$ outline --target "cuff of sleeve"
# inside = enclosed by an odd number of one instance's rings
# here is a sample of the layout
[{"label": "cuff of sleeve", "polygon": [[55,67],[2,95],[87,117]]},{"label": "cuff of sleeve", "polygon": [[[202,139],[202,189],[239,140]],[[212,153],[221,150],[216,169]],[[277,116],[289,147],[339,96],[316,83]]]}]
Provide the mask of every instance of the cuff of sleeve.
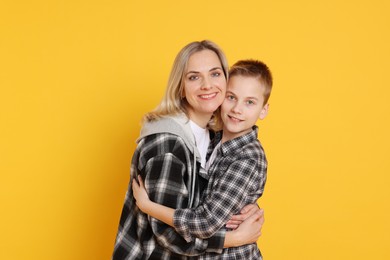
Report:
[{"label": "cuff of sleeve", "polygon": [[226,232],[227,231],[223,228],[218,231],[211,237],[208,240],[208,247],[206,251],[209,252],[218,253],[218,254],[222,253],[224,247],[224,243]]},{"label": "cuff of sleeve", "polygon": [[176,209],[174,213],[173,221],[174,227],[177,233],[181,235],[187,242],[191,242],[193,239],[188,230],[185,222],[184,211],[185,210],[180,209]]}]

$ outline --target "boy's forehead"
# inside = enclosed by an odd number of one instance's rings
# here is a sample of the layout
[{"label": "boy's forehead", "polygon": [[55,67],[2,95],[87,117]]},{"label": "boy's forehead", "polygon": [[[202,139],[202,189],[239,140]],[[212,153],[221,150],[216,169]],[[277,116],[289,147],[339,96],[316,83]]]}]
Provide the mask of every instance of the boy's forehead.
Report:
[{"label": "boy's forehead", "polygon": [[265,98],[265,92],[266,88],[257,78],[248,76],[234,76],[229,79],[227,86],[226,94],[234,95],[238,100],[255,99],[262,103]]},{"label": "boy's forehead", "polygon": [[232,89],[241,88],[239,89],[250,88],[251,85],[252,86],[260,89],[261,91],[261,93],[265,91],[265,87],[264,85],[257,77],[251,76],[233,75],[235,76],[229,77],[229,78],[227,86],[228,90],[230,88]]}]

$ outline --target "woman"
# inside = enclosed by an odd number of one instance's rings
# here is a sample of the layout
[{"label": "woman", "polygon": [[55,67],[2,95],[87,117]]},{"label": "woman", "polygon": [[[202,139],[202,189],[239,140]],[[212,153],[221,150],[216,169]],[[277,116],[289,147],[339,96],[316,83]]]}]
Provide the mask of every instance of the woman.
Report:
[{"label": "woman", "polygon": [[201,193],[207,184],[207,174],[201,166],[205,164],[207,149],[210,141],[208,128],[218,128],[220,123],[217,111],[225,96],[228,67],[226,57],[217,45],[209,41],[191,42],[181,50],[175,59],[164,98],[156,109],[145,116],[145,120],[132,161],[131,172],[131,179],[122,213],[113,256],[113,259],[185,259],[189,256],[195,256],[206,252],[221,252],[224,247],[238,246],[256,241],[260,233],[261,221],[256,217],[251,217],[236,230],[229,232],[219,231],[212,237],[206,240],[197,239],[189,244],[172,228],[140,212],[136,205],[131,189],[131,182],[135,176],[140,175],[148,189],[149,198],[157,203],[173,208],[190,208],[198,205]]}]

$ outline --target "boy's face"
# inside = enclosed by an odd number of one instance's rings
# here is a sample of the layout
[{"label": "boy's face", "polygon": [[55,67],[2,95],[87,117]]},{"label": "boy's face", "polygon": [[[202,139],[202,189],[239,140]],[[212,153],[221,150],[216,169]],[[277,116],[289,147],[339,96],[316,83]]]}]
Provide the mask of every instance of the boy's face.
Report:
[{"label": "boy's face", "polygon": [[258,119],[264,119],[268,112],[268,104],[263,105],[264,99],[264,88],[257,78],[247,76],[241,76],[237,75],[230,78],[227,87],[226,97],[221,107],[221,113],[224,126],[224,136],[228,139],[232,139],[250,132],[252,130],[252,126],[255,125]]}]

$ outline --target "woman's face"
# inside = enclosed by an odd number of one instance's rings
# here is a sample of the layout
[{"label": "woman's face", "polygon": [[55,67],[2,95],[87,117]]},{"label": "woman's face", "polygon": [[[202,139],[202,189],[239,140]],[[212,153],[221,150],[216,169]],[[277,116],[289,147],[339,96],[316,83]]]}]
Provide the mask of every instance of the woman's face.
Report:
[{"label": "woman's face", "polygon": [[188,110],[190,119],[201,126],[205,125],[210,119],[213,113],[222,103],[225,97],[226,87],[226,80],[221,63],[216,53],[210,50],[202,50],[204,51],[197,52],[191,55],[188,61],[187,68],[184,74],[184,94],[189,105]]}]

